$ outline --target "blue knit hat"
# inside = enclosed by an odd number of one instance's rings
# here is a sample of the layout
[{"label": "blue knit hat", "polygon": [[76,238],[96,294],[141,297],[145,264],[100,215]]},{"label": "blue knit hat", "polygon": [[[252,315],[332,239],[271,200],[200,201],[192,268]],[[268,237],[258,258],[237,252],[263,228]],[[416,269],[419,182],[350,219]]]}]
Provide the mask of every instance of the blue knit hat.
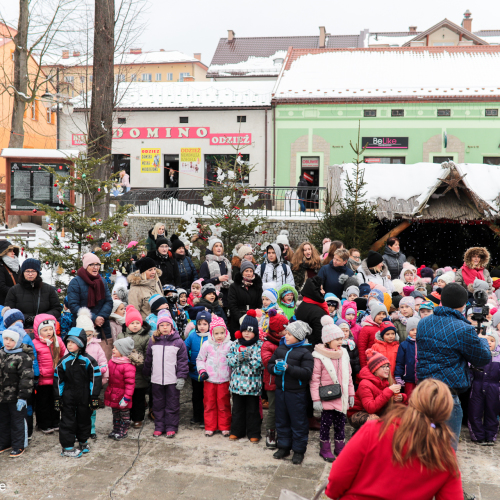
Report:
[{"label": "blue knit hat", "polygon": [[[11,309],[6,312],[5,313],[3,318],[5,327],[8,328],[17,321],[21,320],[24,324],[25,318],[23,314],[20,310],[16,309]],[[33,260],[35,259],[30,259]]]},{"label": "blue knit hat", "polygon": [[153,312],[157,311],[159,307],[163,304],[168,304],[168,303],[165,297],[159,294],[155,294],[150,297],[148,301],[151,311]]},{"label": "blue knit hat", "polygon": [[252,332],[258,336],[259,331],[259,327],[257,317],[256,319],[256,314],[255,310],[248,310],[246,315],[244,317],[240,327],[240,331],[243,332],[247,330]]},{"label": "blue knit hat", "polygon": [[211,313],[208,311],[200,311],[196,316],[196,322],[200,321],[201,320],[205,320],[210,326],[211,320]]},{"label": "blue knit hat", "polygon": [[23,274],[25,270],[31,269],[37,271],[39,275],[40,274],[41,268],[41,264],[39,260],[32,258],[25,259],[21,266],[21,271]]},{"label": "blue knit hat", "polygon": [[278,295],[277,291],[273,288],[268,288],[262,293],[262,297],[265,297],[272,301],[270,302],[272,303],[276,303],[278,299]]},{"label": "blue knit hat", "polygon": [[364,297],[368,295],[370,293],[371,289],[369,284],[367,283],[363,283],[359,285],[359,287],[360,297]]},{"label": "blue knit hat", "polygon": [[374,297],[378,302],[383,303],[384,303],[384,296],[382,291],[377,289],[373,289],[368,295],[368,300],[372,297]]}]

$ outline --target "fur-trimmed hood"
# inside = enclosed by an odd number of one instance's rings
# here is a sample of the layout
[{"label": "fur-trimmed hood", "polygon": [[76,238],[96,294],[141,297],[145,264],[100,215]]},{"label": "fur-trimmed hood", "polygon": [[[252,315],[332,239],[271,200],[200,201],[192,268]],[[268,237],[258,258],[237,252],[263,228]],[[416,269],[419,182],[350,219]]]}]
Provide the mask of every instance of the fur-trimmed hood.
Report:
[{"label": "fur-trimmed hood", "polygon": [[[231,265],[234,269],[234,267],[240,268],[242,260],[237,256],[233,256],[231,260]],[[254,256],[252,256],[252,261],[251,261],[257,268],[257,263]]]},{"label": "fur-trimmed hood", "polygon": [[147,280],[143,279],[139,270],[138,270],[133,273],[128,275],[127,279],[128,283],[132,286],[137,286],[154,287],[154,283],[159,280],[162,274],[161,270],[157,268],[157,280]]},{"label": "fur-trimmed hood", "polygon": [[[471,247],[465,252],[464,257],[464,264],[471,269],[475,269],[473,268],[479,269],[486,268],[490,261],[490,254],[488,250],[484,247]],[[478,267],[473,266],[471,258],[474,254],[479,254],[481,257]]]},{"label": "fur-trimmed hood", "polygon": [[384,261],[383,263],[382,271],[376,274],[373,274],[367,265],[367,261],[365,258],[361,263],[361,269],[366,279],[370,276],[375,276],[378,274],[383,278],[391,279],[391,276],[387,265]]},{"label": "fur-trimmed hood", "polygon": [[10,241],[6,240],[2,240],[4,241],[0,241],[0,257],[2,257],[6,255],[10,250],[14,251],[17,257],[19,256],[20,248],[19,246],[15,245],[13,245]]},{"label": "fur-trimmed hood", "polygon": [[135,349],[133,349],[131,353],[128,357],[130,361],[134,366],[138,366],[144,363],[144,356]]}]

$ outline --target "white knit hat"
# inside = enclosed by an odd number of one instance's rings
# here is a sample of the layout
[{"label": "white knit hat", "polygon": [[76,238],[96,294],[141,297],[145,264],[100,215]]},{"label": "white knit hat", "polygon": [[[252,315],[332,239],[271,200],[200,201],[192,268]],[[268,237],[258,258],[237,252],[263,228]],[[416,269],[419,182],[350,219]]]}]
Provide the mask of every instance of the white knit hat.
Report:
[{"label": "white knit hat", "polygon": [[81,307],[78,311],[76,323],[76,327],[82,329],[86,331],[94,331],[94,324],[92,320],[92,315],[89,309],[85,307]]},{"label": "white knit hat", "polygon": [[321,318],[321,324],[323,325],[322,332],[322,343],[327,344],[334,340],[338,338],[344,338],[344,334],[341,328],[336,325],[331,317],[326,315]]},{"label": "white knit hat", "polygon": [[222,241],[222,240],[216,237],[213,237],[208,240],[208,244],[207,246],[208,250],[212,251],[215,243],[220,243],[224,249],[224,245]]},{"label": "white knit hat", "polygon": [[276,243],[278,244],[280,243],[287,246],[290,246],[288,238],[289,234],[290,233],[286,230],[282,230],[276,239]]},{"label": "white knit hat", "polygon": [[403,281],[399,279],[394,279],[396,280],[392,280],[392,283],[395,291],[396,291],[401,295],[403,295],[403,290],[404,286],[405,286]]}]

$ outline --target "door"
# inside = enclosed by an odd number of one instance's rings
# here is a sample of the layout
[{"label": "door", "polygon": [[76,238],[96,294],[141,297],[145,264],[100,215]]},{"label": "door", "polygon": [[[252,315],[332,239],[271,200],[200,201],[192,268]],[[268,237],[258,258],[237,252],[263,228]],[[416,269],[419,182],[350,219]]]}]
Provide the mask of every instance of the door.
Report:
[{"label": "door", "polygon": [[179,155],[170,155],[164,154],[164,188],[178,189],[179,180]]},{"label": "door", "polygon": [[318,209],[319,198],[318,189],[312,189],[319,186],[319,167],[320,157],[301,157],[301,174],[308,183],[306,202],[306,209],[311,209],[313,210]]}]

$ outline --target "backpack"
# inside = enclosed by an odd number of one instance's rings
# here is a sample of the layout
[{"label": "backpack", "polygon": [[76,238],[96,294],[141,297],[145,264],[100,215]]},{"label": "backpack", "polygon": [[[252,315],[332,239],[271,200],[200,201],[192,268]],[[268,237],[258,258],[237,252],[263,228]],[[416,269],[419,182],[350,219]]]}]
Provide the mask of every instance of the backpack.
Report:
[{"label": "backpack", "polygon": [[[282,266],[284,272],[285,278],[288,276],[288,271],[287,273],[288,266],[285,264],[287,263],[282,262],[281,266]],[[261,264],[260,269],[260,274],[262,278],[265,270],[265,266],[268,264],[265,262]]]}]

